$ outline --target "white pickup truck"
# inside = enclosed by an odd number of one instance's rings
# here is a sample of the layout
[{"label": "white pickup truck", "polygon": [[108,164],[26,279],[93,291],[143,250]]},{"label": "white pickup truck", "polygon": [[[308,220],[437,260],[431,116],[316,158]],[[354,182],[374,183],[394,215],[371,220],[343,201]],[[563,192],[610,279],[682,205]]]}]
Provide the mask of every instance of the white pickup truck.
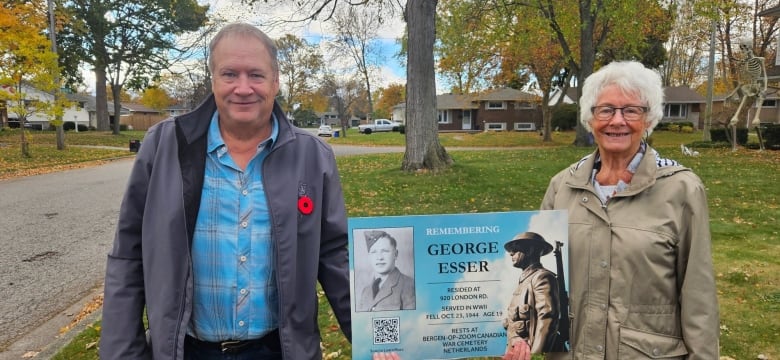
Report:
[{"label": "white pickup truck", "polygon": [[380,132],[399,131],[400,126],[403,125],[399,122],[395,122],[387,119],[375,119],[373,124],[363,124],[358,126],[359,132],[365,134],[370,134],[373,132]]}]

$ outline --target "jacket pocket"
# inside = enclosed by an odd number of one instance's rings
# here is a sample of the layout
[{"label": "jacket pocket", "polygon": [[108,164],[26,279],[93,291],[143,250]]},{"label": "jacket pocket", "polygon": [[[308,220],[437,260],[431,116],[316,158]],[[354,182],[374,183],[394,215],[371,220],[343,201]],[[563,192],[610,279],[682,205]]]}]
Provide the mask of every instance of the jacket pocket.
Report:
[{"label": "jacket pocket", "polygon": [[678,337],[644,331],[621,326],[619,330],[619,338],[618,359],[639,359],[643,358],[658,359],[684,359],[688,352],[682,339]]}]

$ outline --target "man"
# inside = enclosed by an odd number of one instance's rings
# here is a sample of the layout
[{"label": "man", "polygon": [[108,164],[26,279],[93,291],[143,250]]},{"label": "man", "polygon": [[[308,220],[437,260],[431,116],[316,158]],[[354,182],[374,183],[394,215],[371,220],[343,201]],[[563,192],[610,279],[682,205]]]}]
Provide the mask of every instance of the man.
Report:
[{"label": "man", "polygon": [[514,266],[523,270],[509,306],[507,316],[504,320],[504,326],[507,330],[508,342],[507,352],[510,353],[514,349],[527,346],[521,342],[526,342],[532,353],[550,352],[553,348],[560,310],[559,306],[558,289],[556,275],[543,267],[540,262],[540,257],[551,252],[553,248],[541,235],[531,232],[525,232],[517,235],[503,246],[510,255]]},{"label": "man", "polygon": [[[164,121],[148,130],[137,155],[120,212],[114,246],[108,256],[100,349],[101,359],[322,359],[317,314],[316,281],[320,283],[347,338],[351,339],[350,299],[345,207],[334,155],[329,146],[313,135],[292,126],[274,100],[279,88],[277,56],[274,42],[254,26],[239,23],[227,25],[211,40],[209,63],[214,94],[191,113]],[[148,320],[147,338],[141,318],[145,309]]]},{"label": "man", "polygon": [[364,288],[359,299],[357,311],[371,311],[404,310],[415,309],[415,286],[414,279],[400,272],[395,263],[398,256],[397,240],[385,231],[368,231],[364,233],[370,261],[374,271],[372,284]]}]

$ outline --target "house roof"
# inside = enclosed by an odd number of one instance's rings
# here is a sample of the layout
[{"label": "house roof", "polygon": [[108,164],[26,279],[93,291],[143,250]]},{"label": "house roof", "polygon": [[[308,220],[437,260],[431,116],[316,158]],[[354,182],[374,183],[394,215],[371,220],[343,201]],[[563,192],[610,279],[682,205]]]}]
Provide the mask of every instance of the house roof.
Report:
[{"label": "house roof", "polygon": [[[82,94],[67,94],[67,98],[73,101],[81,101],[85,102],[84,109],[90,112],[96,112],[96,97],[94,96]],[[113,101],[108,101],[106,102],[109,115],[114,115],[114,106]],[[120,115],[129,113],[128,109],[126,108],[124,104],[121,104]]]},{"label": "house roof", "polygon": [[175,110],[189,110],[192,108],[182,103],[175,103],[168,106],[167,106],[165,110],[170,110],[168,111]]},{"label": "house roof", "polygon": [[479,102],[492,101],[528,101],[530,102],[538,100],[538,96],[518,90],[509,88],[501,88],[499,89],[492,89],[486,90],[480,93],[472,94],[443,94],[437,95],[436,102],[437,100],[436,108],[440,110],[455,109],[479,109]]},{"label": "house roof", "polygon": [[480,106],[475,102],[472,101],[472,97],[468,95],[460,94],[442,94],[436,96],[436,108],[441,110],[452,109],[476,109]]},{"label": "house roof", "polygon": [[78,102],[82,102],[86,104],[90,104],[91,99],[93,104],[94,102],[94,98],[90,96],[82,94],[74,93],[66,93],[66,98],[71,101]]},{"label": "house roof", "polygon": [[762,11],[757,14],[758,16],[775,17],[780,17],[780,5]]},{"label": "house roof", "polygon": [[664,87],[665,99],[665,103],[701,103],[705,102],[705,98],[690,88],[686,86],[679,86],[675,87]]},{"label": "house roof", "polygon": [[[557,87],[552,90],[549,100],[547,104],[552,106],[558,103],[559,98],[561,94],[560,88]],[[561,100],[563,104],[574,104],[575,102],[572,96],[568,95],[571,93],[571,88],[568,88],[566,92],[563,95],[563,99]],[[576,94],[576,87],[574,90]]]},{"label": "house roof", "polygon": [[141,104],[133,103],[121,103],[122,107],[126,108],[132,113],[160,113],[160,111],[145,106]]},{"label": "house roof", "polygon": [[478,101],[533,101],[538,100],[538,96],[520,90],[509,88],[501,88],[497,89],[492,89],[486,90],[481,93],[476,95],[475,98]]},{"label": "house roof", "polygon": [[[665,87],[664,90],[666,103],[704,103],[705,101],[704,97],[699,94],[692,89],[686,86],[679,86],[675,87]],[[575,101],[579,100],[576,95],[577,91],[577,88],[569,88],[566,92],[567,97],[571,99],[576,99]]]}]

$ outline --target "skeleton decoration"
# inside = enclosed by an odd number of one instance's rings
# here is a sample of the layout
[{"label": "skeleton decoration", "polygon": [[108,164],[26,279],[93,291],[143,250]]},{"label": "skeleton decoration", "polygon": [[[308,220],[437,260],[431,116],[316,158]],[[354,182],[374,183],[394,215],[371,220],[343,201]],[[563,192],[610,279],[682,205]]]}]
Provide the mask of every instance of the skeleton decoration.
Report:
[{"label": "skeleton decoration", "polygon": [[746,126],[748,128],[755,128],[758,134],[760,149],[764,151],[764,146],[760,131],[760,121],[759,117],[762,105],[766,95],[767,87],[767,77],[764,62],[764,57],[760,57],[754,56],[752,49],[752,42],[744,38],[740,43],[739,48],[747,57],[740,62],[739,73],[739,85],[725,98],[728,100],[740,100],[739,106],[729,122],[728,127],[732,128],[736,126],[739,121],[739,116],[742,109],[748,100],[755,101],[757,109],[753,118]]}]

